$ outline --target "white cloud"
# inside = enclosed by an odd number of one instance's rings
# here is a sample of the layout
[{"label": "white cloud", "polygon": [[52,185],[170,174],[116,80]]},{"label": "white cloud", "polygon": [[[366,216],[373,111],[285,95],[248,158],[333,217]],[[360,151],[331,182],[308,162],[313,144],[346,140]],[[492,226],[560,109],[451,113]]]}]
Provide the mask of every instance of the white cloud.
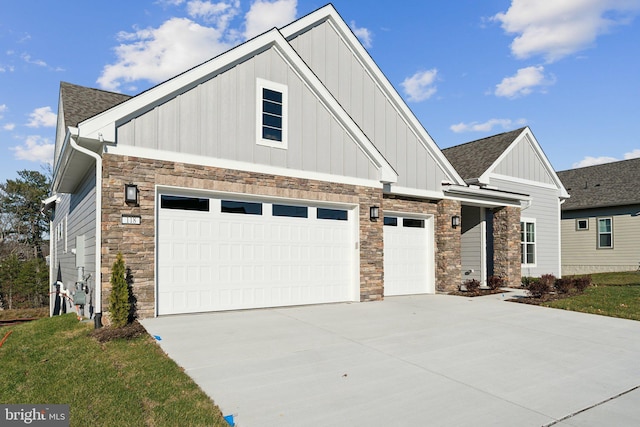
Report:
[{"label": "white cloud", "polygon": [[231,2],[218,2],[214,3],[210,1],[193,0],[187,3],[187,11],[190,16],[195,19],[201,19],[208,23],[214,23],[218,28],[222,30],[227,28],[229,21],[239,13],[240,2],[238,0]]},{"label": "white cloud", "polygon": [[117,57],[116,62],[105,66],[97,82],[101,88],[115,91],[119,89],[122,84],[138,80],[147,80],[153,83],[159,83],[209,59],[228,49],[232,46],[222,39],[223,33],[219,28],[206,27],[186,18],[171,18],[159,27],[142,29],[129,33],[123,32],[119,34],[119,39],[122,43],[114,49]]},{"label": "white cloud", "polygon": [[430,70],[417,72],[412,76],[405,79],[401,84],[409,101],[418,102],[423,101],[431,97],[437,90],[435,83],[438,71],[435,68]]},{"label": "white cloud", "polygon": [[15,124],[13,123],[8,123],[3,126],[3,128],[4,130],[11,131],[15,129]]},{"label": "white cloud", "polygon": [[640,158],[640,149],[635,149],[630,152],[625,153],[624,155],[624,159],[626,160],[631,159]]},{"label": "white cloud", "polygon": [[496,14],[492,19],[500,22],[503,29],[510,34],[517,34],[511,45],[511,51],[518,58],[528,58],[535,55],[542,55],[549,62],[553,62],[573,53],[583,50],[593,44],[598,36],[609,31],[612,27],[630,22],[631,18],[640,11],[640,3],[636,0],[566,0],[560,1],[538,0],[512,0],[511,5],[507,11]]},{"label": "white cloud", "polygon": [[54,144],[47,139],[36,135],[28,136],[23,145],[9,148],[15,152],[15,158],[19,160],[27,160],[42,163],[53,164]]},{"label": "white cloud", "polygon": [[505,77],[496,87],[494,94],[499,97],[516,98],[521,96],[525,96],[533,92],[533,88],[538,87],[544,87],[552,84],[556,81],[551,77],[544,77],[544,66],[532,66],[520,69],[519,69],[515,75],[510,77]]},{"label": "white cloud", "polygon": [[618,161],[618,159],[613,157],[606,156],[596,157],[588,156],[576,163],[573,163],[572,168],[579,168],[596,165],[608,163]]},{"label": "white cloud", "polygon": [[490,132],[494,127],[499,126],[506,130],[511,130],[518,126],[523,126],[527,123],[527,119],[519,119],[515,120],[507,119],[496,119],[494,118],[482,123],[476,122],[465,123],[461,122],[450,126],[451,130],[456,133],[471,132]]},{"label": "white cloud", "polygon": [[7,110],[8,112],[8,108],[6,104],[0,104],[0,119],[4,118],[3,117],[3,115]]},{"label": "white cloud", "polygon": [[278,0],[274,1],[262,0],[257,0],[252,3],[249,11],[245,15],[246,22],[244,35],[245,39],[249,39],[275,27],[280,27],[285,25],[294,20],[297,12],[297,0]]},{"label": "white cloud", "polygon": [[47,106],[48,107],[43,107],[37,108],[29,115],[30,119],[26,126],[31,127],[38,128],[41,127],[52,127],[56,126],[57,122],[57,115],[51,111],[51,107]]},{"label": "white cloud", "polygon": [[47,63],[45,61],[41,60],[36,60],[32,59],[31,55],[27,54],[28,53],[22,53],[21,58],[27,63],[43,67],[47,67]]},{"label": "white cloud", "polygon": [[372,46],[373,33],[369,29],[362,27],[357,27],[355,22],[353,19],[350,23],[351,29],[361,42],[366,48],[371,48]]}]

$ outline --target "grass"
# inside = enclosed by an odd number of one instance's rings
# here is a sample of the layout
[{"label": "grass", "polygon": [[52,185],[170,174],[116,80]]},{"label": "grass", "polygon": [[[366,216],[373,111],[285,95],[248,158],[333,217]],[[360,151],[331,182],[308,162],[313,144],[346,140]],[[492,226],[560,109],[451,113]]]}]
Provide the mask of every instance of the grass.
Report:
[{"label": "grass", "polygon": [[41,307],[43,308],[20,309],[4,310],[0,310],[0,320],[10,320],[20,318],[39,318],[48,317],[50,313],[49,307]]},{"label": "grass", "polygon": [[583,294],[578,295],[543,303],[544,306],[581,312],[635,320],[640,320],[640,272],[619,272],[617,273],[600,273],[591,275],[594,285],[586,289]]},{"label": "grass", "polygon": [[74,314],[67,314],[0,329],[0,341],[8,331],[13,331],[0,349],[0,403],[70,404],[70,426],[90,425],[107,426],[228,426],[218,408],[198,386],[171,360],[162,351],[148,335],[129,340],[120,339],[102,343],[89,336],[92,329],[90,324],[78,322]]}]

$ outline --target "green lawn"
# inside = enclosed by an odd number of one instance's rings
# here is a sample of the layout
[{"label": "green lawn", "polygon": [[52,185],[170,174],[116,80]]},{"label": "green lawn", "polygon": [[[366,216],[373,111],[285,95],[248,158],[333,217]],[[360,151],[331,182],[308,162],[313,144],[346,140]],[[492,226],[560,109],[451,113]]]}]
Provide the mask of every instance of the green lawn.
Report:
[{"label": "green lawn", "polygon": [[92,325],[78,322],[74,314],[45,318],[20,325],[0,328],[0,341],[9,331],[13,331],[0,349],[0,403],[70,404],[70,426],[96,425],[104,426],[228,426],[219,410],[201,389],[170,359],[148,335],[130,340],[119,339],[102,344],[89,336]]},{"label": "green lawn", "polygon": [[587,288],[583,294],[544,303],[544,306],[569,310],[635,320],[640,320],[640,272],[623,272],[619,273],[601,273],[592,275],[594,286]]}]

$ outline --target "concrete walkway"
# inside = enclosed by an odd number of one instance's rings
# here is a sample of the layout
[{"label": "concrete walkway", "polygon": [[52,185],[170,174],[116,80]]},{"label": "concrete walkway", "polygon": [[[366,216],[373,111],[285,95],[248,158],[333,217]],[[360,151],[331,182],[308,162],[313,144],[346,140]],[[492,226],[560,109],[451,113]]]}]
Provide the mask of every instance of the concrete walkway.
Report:
[{"label": "concrete walkway", "polygon": [[213,398],[225,415],[233,414],[239,427],[335,426],[640,426],[640,329],[639,322],[505,302],[508,293],[476,298],[436,295],[387,298],[382,302],[325,305],[163,317],[141,321],[150,333],[163,339],[157,343]]}]

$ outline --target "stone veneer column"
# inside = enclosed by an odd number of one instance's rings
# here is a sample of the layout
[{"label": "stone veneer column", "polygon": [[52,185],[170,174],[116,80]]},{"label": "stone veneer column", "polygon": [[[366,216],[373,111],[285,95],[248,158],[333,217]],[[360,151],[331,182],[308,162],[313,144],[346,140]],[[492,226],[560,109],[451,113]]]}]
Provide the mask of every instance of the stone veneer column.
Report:
[{"label": "stone veneer column", "polygon": [[504,278],[507,286],[514,287],[519,287],[521,284],[521,265],[520,242],[520,208],[516,207],[504,207],[494,210],[493,238],[494,242],[494,275]]},{"label": "stone veneer column", "polygon": [[449,292],[457,289],[460,282],[461,272],[461,227],[454,229],[451,224],[451,217],[455,215],[461,215],[461,207],[460,202],[451,200],[440,200],[437,205],[436,230],[435,229],[437,250],[436,255],[436,290],[440,292]]},{"label": "stone veneer column", "polygon": [[381,189],[369,189],[360,193],[360,266],[360,301],[369,301],[382,300],[384,295],[383,266],[383,220],[382,216],[376,221],[370,221],[369,212],[371,206],[379,206],[382,214],[382,206],[383,195]]}]

